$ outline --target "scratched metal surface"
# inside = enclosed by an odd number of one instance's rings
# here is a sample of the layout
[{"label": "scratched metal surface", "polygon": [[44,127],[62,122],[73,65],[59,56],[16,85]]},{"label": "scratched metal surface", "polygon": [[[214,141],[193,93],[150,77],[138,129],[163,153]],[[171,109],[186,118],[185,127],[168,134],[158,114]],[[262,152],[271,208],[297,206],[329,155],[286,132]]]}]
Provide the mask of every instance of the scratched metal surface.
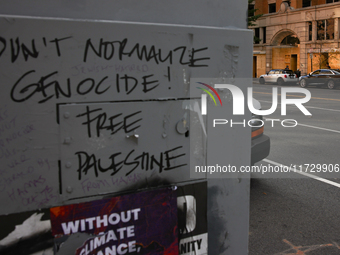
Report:
[{"label": "scratched metal surface", "polygon": [[[198,27],[95,21],[80,21],[2,16],[0,20],[0,63],[3,68],[0,73],[0,202],[4,205],[0,209],[0,214],[26,211],[69,203],[68,199],[98,194],[127,190],[133,187],[143,188],[149,181],[160,179],[164,182],[175,183],[179,181],[191,181],[188,170],[183,166],[172,171],[161,171],[146,172],[138,167],[134,172],[142,181],[131,178],[131,184],[125,185],[126,179],[120,180],[120,187],[101,190],[92,189],[90,194],[84,192],[79,176],[74,175],[78,162],[74,161],[75,152],[84,150],[90,141],[100,144],[100,139],[92,140],[84,132],[85,124],[69,124],[65,121],[64,110],[72,112],[80,104],[96,107],[101,103],[106,104],[105,111],[107,119],[122,112],[121,121],[127,115],[140,110],[142,119],[154,118],[164,118],[163,114],[156,114],[158,107],[171,115],[171,126],[179,121],[184,111],[182,101],[174,102],[168,99],[188,99],[190,95],[190,77],[223,77],[228,75],[226,70],[230,65],[230,60],[225,55],[225,45],[240,45],[240,65],[247,63],[244,38],[249,38],[249,31]],[[144,136],[151,142],[140,142],[141,146],[125,137],[131,134],[123,129],[119,133],[120,137],[118,153],[123,151],[125,155],[138,147],[138,153],[145,151],[151,154],[162,153],[182,145],[187,155],[189,148],[189,141],[173,127],[168,137],[161,137],[164,128],[160,119],[151,123],[145,123],[146,127],[140,135],[142,141]],[[71,151],[67,146],[68,136],[64,137],[65,131],[71,129],[76,138]],[[112,155],[108,150],[102,149],[91,153],[96,153],[96,159]],[[109,134],[102,135],[105,130],[100,130],[100,136],[108,140]],[[68,159],[73,157],[72,168],[67,167]],[[127,177],[122,168],[117,177]],[[175,160],[171,160],[170,168],[176,164]],[[149,102],[149,100],[158,100],[164,103]],[[189,155],[176,160],[189,159]],[[128,102],[127,107],[123,107],[123,102]],[[242,76],[242,72],[238,71],[237,76]],[[111,136],[117,137],[118,133]]]}]

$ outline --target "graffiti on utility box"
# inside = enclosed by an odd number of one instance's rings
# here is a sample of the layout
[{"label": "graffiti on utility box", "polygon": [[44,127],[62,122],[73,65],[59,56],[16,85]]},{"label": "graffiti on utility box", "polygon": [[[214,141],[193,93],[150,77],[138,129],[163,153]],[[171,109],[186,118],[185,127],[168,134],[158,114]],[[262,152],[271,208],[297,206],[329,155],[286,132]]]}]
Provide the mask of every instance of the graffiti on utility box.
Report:
[{"label": "graffiti on utility box", "polygon": [[[113,193],[159,185],[191,181],[188,166],[193,164],[204,165],[206,158],[204,147],[206,143],[205,123],[200,115],[199,99],[190,93],[190,78],[195,77],[234,77],[233,60],[229,55],[231,45],[240,44],[237,34],[244,32],[225,29],[101,21],[83,21],[10,16],[0,16],[0,64],[4,67],[0,75],[0,201],[8,206],[0,208],[0,214],[19,212],[60,205],[70,200],[109,193]],[[43,185],[36,185],[24,193],[20,192],[23,185],[38,179],[45,180]],[[194,134],[195,142],[189,145]],[[191,163],[191,158],[200,161]],[[193,144],[199,147],[190,149]],[[31,27],[40,27],[36,31]],[[40,161],[49,163],[41,165]]]}]

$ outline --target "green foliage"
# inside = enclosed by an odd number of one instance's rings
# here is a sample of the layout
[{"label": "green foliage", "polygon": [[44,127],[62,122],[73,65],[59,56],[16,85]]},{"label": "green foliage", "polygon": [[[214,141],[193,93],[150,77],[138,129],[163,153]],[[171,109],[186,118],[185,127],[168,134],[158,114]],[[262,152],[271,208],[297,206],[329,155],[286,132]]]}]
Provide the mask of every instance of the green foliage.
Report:
[{"label": "green foliage", "polygon": [[[248,27],[254,26],[255,24],[254,22],[258,19],[264,15],[262,14],[256,14],[255,16],[255,12],[259,9],[252,9],[252,10],[248,8]],[[248,6],[254,1],[252,0],[248,0]]]},{"label": "green foliage", "polygon": [[[249,17],[248,18],[248,27],[253,26],[256,24],[254,22],[259,18],[263,16],[263,14],[256,14],[256,15]],[[249,10],[248,13],[254,12],[258,9],[253,9],[255,10]]]},{"label": "green foliage", "polygon": [[255,36],[254,37],[254,43],[256,44],[260,43],[261,39]]}]

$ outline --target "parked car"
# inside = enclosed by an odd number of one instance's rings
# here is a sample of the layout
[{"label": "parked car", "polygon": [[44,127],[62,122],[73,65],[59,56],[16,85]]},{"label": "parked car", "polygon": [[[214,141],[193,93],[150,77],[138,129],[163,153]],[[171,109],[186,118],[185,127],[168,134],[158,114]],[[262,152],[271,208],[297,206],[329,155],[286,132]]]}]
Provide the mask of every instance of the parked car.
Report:
[{"label": "parked car", "polygon": [[[264,126],[260,127],[262,122],[263,118],[263,117],[258,115],[252,114],[252,118],[251,123],[252,127],[251,142],[251,165],[253,165],[257,162],[260,161],[268,156],[270,152],[270,138],[266,135],[264,135]],[[259,101],[253,99],[253,103],[255,108],[259,110],[261,109],[261,105]],[[255,127],[255,126],[259,126],[259,127]]]},{"label": "parked car", "polygon": [[280,69],[274,69],[265,74],[260,76],[259,78],[259,82],[262,84],[264,84],[268,82],[273,83],[277,82],[280,86],[285,84],[286,83],[297,83],[298,81],[298,79],[296,75],[292,70]]},{"label": "parked car", "polygon": [[333,89],[340,84],[340,71],[337,69],[319,69],[307,75],[299,77],[299,85],[303,88],[304,88],[310,85],[322,86],[326,86],[330,89]]}]

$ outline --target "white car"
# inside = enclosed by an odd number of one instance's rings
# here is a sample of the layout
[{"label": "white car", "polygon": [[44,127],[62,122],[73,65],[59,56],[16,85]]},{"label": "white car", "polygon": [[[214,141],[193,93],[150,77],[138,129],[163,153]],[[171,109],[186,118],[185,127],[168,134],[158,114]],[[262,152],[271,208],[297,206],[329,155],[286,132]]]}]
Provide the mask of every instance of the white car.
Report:
[{"label": "white car", "polygon": [[273,69],[266,74],[262,75],[259,77],[259,81],[261,84],[270,83],[278,83],[280,86],[285,84],[286,83],[296,83],[298,82],[298,78],[295,73],[291,70],[283,69]]}]

